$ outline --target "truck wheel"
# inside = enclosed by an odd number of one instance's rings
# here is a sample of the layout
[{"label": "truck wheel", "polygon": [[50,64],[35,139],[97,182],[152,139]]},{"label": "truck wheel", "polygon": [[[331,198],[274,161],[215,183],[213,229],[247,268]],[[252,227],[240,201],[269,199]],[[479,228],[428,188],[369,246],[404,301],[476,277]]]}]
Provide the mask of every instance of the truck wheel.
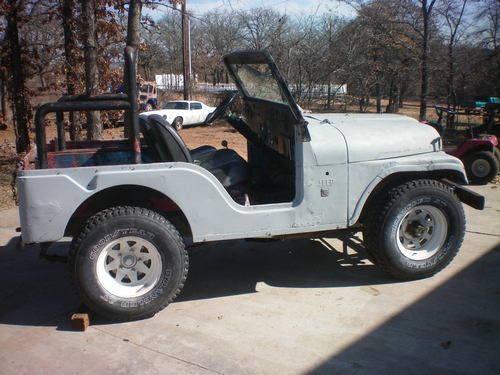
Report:
[{"label": "truck wheel", "polygon": [[176,117],[173,122],[173,124],[176,130],[181,130],[183,127],[183,119],[180,117]]},{"label": "truck wheel", "polygon": [[166,307],[180,292],[186,279],[188,270],[188,257],[182,238],[174,226],[163,217],[155,212],[143,208],[131,207],[115,207],[102,211],[89,219],[81,232],[72,241],[69,265],[83,302],[92,310],[101,315],[111,319],[126,320],[139,319],[151,316]]},{"label": "truck wheel", "polygon": [[462,205],[450,187],[434,180],[415,180],[391,189],[381,202],[375,205],[368,216],[364,236],[366,249],[376,260],[376,264],[381,266],[389,273],[397,278],[410,280],[430,277],[447,266],[459,251],[465,232],[465,217]]},{"label": "truck wheel", "polygon": [[468,178],[474,184],[483,185],[488,183],[493,180],[496,176],[498,172],[499,164],[497,159],[494,153],[489,151],[478,151],[480,152],[475,152],[466,158],[465,162],[465,166]]},{"label": "truck wheel", "polygon": [[152,111],[154,108],[152,104],[151,103],[147,103],[145,106],[145,111]]}]

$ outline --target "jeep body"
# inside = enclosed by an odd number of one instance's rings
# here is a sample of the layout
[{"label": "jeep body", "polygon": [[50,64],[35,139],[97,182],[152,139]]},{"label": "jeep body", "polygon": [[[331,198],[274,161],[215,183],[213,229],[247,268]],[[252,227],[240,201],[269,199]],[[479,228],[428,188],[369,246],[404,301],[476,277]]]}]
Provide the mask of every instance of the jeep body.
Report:
[{"label": "jeep body", "polygon": [[[119,146],[127,145],[118,141],[97,150],[115,155],[105,160],[95,160],[90,155],[81,166],[71,150],[48,152],[53,163],[49,169],[22,170],[18,174],[17,183],[19,194],[22,238],[25,243],[54,242],[71,233],[72,221],[82,222],[82,216],[94,214],[92,207],[102,208],[102,197],[112,196],[115,188],[126,204],[134,195],[146,197],[152,193],[180,211],[186,220],[194,243],[207,241],[318,232],[346,228],[356,225],[372,193],[386,183],[419,177],[445,178],[463,184],[468,183],[461,161],[442,151],[440,135],[431,127],[424,126],[414,119],[398,115],[364,114],[308,114],[304,117],[291,98],[289,102],[268,101],[248,96],[245,105],[245,117],[255,131],[256,136],[281,158],[288,177],[293,176],[292,186],[286,186],[290,199],[264,200],[264,204],[246,205],[237,203],[211,172],[196,164],[181,162],[160,162],[132,164],[132,156]],[[238,59],[265,61],[265,54],[246,54]],[[253,154],[249,149],[250,163]]]},{"label": "jeep body", "polygon": [[[434,129],[405,116],[372,114],[303,114],[294,101],[283,78],[269,54],[259,51],[233,53],[225,57],[226,67],[239,88],[241,97],[233,103],[228,114],[229,101],[222,104],[219,113],[248,140],[248,160],[244,160],[231,150],[200,149],[186,151],[174,129],[153,116],[139,118],[143,137],[132,141],[122,140],[63,144],[59,141],[45,146],[41,129],[37,161],[18,173],[17,181],[23,243],[51,243],[65,236],[81,236],[74,242],[75,272],[80,273],[78,259],[94,262],[101,245],[125,232],[128,238],[142,238],[148,231],[135,226],[135,218],[123,229],[103,234],[105,220],[119,220],[120,215],[154,217],[160,222],[169,221],[168,228],[182,236],[177,242],[188,246],[201,242],[235,239],[297,236],[316,237],[341,230],[359,231],[370,225],[376,207],[389,196],[394,207],[390,210],[380,209],[385,218],[396,214],[398,200],[408,199],[407,213],[401,212],[399,230],[409,233],[408,238],[398,237],[409,246],[400,250],[416,265],[404,266],[418,269],[420,260],[432,258],[446,240],[455,241],[452,247],[458,252],[464,231],[463,211],[456,197],[477,208],[481,208],[485,200],[458,185],[468,183],[462,163],[441,150],[441,138]],[[161,309],[179,292],[186,274],[162,304],[146,309],[153,299],[142,300],[144,294],[115,292],[102,281],[81,296],[93,308],[108,316],[137,317]],[[110,271],[113,279],[122,270],[130,272],[135,255],[127,254],[127,261],[120,263],[118,271]],[[129,307],[128,296],[136,301],[130,316],[116,309],[117,301]],[[431,222],[436,233],[439,222],[446,228],[442,239],[432,239],[431,227],[425,221]],[[425,277],[446,265],[456,252],[439,265],[415,276]],[[93,245],[83,236],[92,231],[103,237]],[[97,99],[86,107],[81,103],[72,108],[103,108],[110,104],[97,104]],[[425,252],[425,258],[418,251],[426,241],[438,244]],[[454,211],[443,214],[437,212],[435,207],[453,206]],[[121,274],[118,284],[126,288],[131,279]],[[69,108],[58,104],[45,108],[56,112]],[[379,244],[377,227],[367,234]],[[89,296],[100,285],[105,285],[101,295]],[[422,198],[412,198],[411,193],[422,191]],[[434,196],[428,203],[417,203],[426,199],[426,194]],[[85,290],[87,277],[81,276],[81,285]],[[390,261],[382,255],[376,257],[379,262]],[[459,234],[445,235],[456,227]],[[422,206],[414,210],[411,201]]]}]

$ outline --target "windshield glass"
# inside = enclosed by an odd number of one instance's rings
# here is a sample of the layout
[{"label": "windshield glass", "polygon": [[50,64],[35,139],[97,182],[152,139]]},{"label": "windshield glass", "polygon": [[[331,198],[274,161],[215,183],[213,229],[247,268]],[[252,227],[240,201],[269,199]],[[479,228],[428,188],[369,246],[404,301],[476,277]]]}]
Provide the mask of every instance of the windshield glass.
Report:
[{"label": "windshield glass", "polygon": [[231,67],[234,72],[239,78],[242,84],[242,88],[248,96],[260,99],[283,103],[286,103],[278,83],[272,73],[270,66],[267,64],[231,64]]},{"label": "windshield glass", "polygon": [[143,92],[153,92],[153,87],[152,85],[144,84],[140,86],[140,91]]},{"label": "windshield glass", "polygon": [[188,103],[184,102],[168,102],[164,107],[163,109],[170,109],[183,110],[187,110],[188,108]]}]

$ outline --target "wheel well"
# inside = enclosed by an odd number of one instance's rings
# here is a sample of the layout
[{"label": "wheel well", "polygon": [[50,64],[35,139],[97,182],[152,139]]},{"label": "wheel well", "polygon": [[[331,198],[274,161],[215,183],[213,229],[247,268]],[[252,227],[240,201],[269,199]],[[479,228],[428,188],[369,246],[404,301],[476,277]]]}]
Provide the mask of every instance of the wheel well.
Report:
[{"label": "wheel well", "polygon": [[147,187],[136,185],[123,185],[104,189],[91,196],[80,205],[73,214],[66,227],[65,236],[73,236],[82,226],[87,219],[97,213],[105,209],[117,206],[123,205],[147,208],[157,212],[162,215],[172,223],[188,243],[192,240],[192,232],[188,220],[178,205],[165,195],[158,191]]},{"label": "wheel well", "polygon": [[391,174],[378,183],[376,187],[371,192],[364,205],[361,213],[358,222],[362,223],[370,208],[379,201],[388,190],[396,186],[398,186],[412,180],[421,179],[431,179],[440,180],[445,178],[453,182],[460,184],[468,183],[460,172],[453,170],[436,170],[438,171],[418,172],[402,172]]}]

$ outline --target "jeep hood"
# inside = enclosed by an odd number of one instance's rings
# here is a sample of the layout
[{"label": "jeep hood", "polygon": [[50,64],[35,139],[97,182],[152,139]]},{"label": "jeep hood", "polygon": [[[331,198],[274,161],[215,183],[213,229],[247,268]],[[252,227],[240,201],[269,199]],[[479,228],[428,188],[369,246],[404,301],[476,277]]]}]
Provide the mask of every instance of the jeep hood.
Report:
[{"label": "jeep hood", "polygon": [[[357,162],[391,158],[441,151],[441,138],[435,129],[406,116],[387,114],[304,114],[311,137],[311,142],[326,142],[340,132],[345,140],[349,162]],[[329,152],[325,148],[321,146],[322,152]],[[317,155],[318,159],[322,159],[322,155]],[[323,157],[329,158],[325,154]]]}]

